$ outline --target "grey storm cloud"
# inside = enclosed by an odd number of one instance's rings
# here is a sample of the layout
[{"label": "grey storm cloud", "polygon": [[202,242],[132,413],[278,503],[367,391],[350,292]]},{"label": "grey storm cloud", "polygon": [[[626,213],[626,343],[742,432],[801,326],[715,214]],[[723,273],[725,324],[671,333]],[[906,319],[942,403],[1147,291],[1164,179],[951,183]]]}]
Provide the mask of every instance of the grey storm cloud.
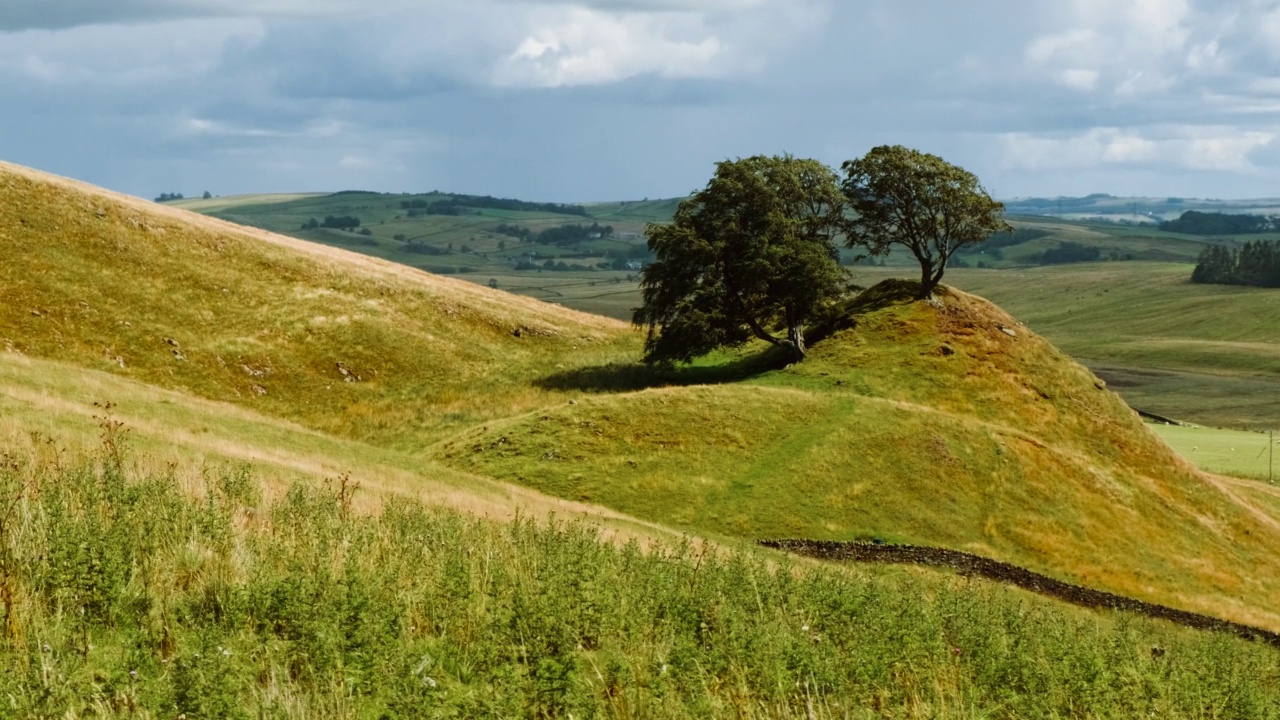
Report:
[{"label": "grey storm cloud", "polygon": [[410,190],[436,187],[548,199],[579,200],[682,194],[704,183],[714,161],[738,155],[789,151],[835,164],[884,142],[917,146],[966,165],[1004,195],[1110,192],[1192,195],[1260,194],[1280,176],[1280,0],[1066,0],[1051,4],[982,0],[962,4],[920,0],[468,0],[20,0],[0,0],[0,101],[17,110],[0,115],[0,157],[143,194],[199,187],[219,192],[348,188]]}]

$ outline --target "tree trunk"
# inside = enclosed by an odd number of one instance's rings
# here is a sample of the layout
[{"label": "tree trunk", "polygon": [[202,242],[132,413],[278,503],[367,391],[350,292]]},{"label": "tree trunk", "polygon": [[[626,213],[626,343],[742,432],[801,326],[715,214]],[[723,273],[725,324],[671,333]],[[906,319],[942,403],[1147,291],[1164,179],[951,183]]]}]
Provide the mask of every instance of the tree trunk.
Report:
[{"label": "tree trunk", "polygon": [[921,290],[920,289],[919,299],[926,299],[930,297],[937,282],[933,275],[932,267],[922,261]]},{"label": "tree trunk", "polygon": [[788,343],[794,355],[794,360],[798,362],[804,359],[806,355],[806,350],[803,331],[803,325],[798,323],[788,325]]}]

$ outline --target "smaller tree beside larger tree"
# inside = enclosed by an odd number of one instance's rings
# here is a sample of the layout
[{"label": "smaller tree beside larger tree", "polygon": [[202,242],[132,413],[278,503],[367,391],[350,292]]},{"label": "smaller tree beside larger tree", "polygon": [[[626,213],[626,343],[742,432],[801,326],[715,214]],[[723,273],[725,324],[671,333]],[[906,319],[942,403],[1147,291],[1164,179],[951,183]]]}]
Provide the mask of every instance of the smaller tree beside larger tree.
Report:
[{"label": "smaller tree beside larger tree", "polygon": [[670,225],[651,224],[645,229],[649,248],[657,259],[643,269],[641,283],[643,305],[634,312],[633,322],[650,330],[645,347],[647,362],[687,361],[720,347],[739,345],[754,337],[789,350],[796,361],[805,357],[804,326],[825,301],[838,297],[843,273],[833,239],[843,220],[843,200],[835,173],[818,161],[785,156],[755,157],[718,163],[715,174],[706,187],[680,204]]},{"label": "smaller tree beside larger tree", "polygon": [[1003,219],[1003,204],[992,199],[982,187],[975,175],[936,156],[901,146],[879,146],[862,158],[845,162],[842,188],[853,214],[845,228],[847,245],[865,247],[872,254],[883,254],[896,244],[908,248],[921,265],[921,298],[929,297],[942,278],[949,260],[958,249],[983,242],[998,232],[1011,232],[1012,228]]}]

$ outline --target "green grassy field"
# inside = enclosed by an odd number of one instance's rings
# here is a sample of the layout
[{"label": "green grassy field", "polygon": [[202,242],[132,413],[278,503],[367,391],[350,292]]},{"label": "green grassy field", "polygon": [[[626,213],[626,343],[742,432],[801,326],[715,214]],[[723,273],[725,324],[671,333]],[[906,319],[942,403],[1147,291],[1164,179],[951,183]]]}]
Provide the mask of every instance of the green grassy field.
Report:
[{"label": "green grassy field", "polygon": [[[26,642],[0,648],[31,663],[2,681],[16,698],[40,682],[62,689],[22,712],[63,714],[88,693],[104,714],[140,707],[217,716],[229,706],[264,715],[349,715],[356,702],[372,716],[425,713],[428,701],[457,713],[498,712],[606,712],[624,697],[658,714],[846,716],[830,687],[905,716],[1158,712],[1189,715],[1223,713],[1218,695],[1175,695],[1186,683],[1150,679],[1131,689],[1158,642],[1203,663],[1218,656],[1225,688],[1240,674],[1267,683],[1270,656],[1228,637],[1189,646],[1127,618],[1070,611],[1048,621],[1071,632],[1047,646],[1028,646],[1023,595],[999,613],[954,626],[956,601],[988,608],[985,585],[916,571],[892,570],[891,612],[941,599],[941,608],[823,636],[849,638],[847,647],[771,628],[768,616],[812,630],[815,617],[865,617],[847,604],[862,590],[834,584],[812,596],[834,605],[787,605],[773,616],[774,583],[866,576],[808,562],[793,574],[776,554],[737,554],[758,537],[882,539],[968,550],[1078,583],[1267,628],[1280,628],[1280,502],[1263,483],[1203,475],[1178,457],[1093,375],[998,307],[960,291],[941,291],[935,304],[915,302],[911,284],[886,282],[835,309],[805,362],[789,366],[754,345],[671,370],[640,365],[641,334],[623,323],[369,257],[217,221],[9,166],[0,166],[0,232],[10,259],[0,270],[10,302],[0,305],[0,450],[12,493],[39,484],[51,504],[20,503],[25,531],[4,537],[0,570],[19,613],[5,612]],[[681,534],[711,541],[698,554],[670,558],[671,575],[583,574],[583,569],[661,561]],[[585,518],[615,543],[636,540],[634,552],[562,535],[521,531],[549,516]],[[436,514],[403,525],[396,514],[418,500],[518,523],[460,528],[456,516]],[[625,611],[639,599],[591,589],[639,587],[666,608],[689,607],[697,625]],[[422,665],[427,653],[440,694],[366,682]],[[914,627],[924,652],[865,676],[852,658],[898,657]],[[610,615],[594,635],[579,634],[555,599]],[[170,537],[148,553],[181,571],[144,575],[136,542]],[[959,658],[981,636],[997,639],[974,670]],[[736,568],[717,575],[719,558],[748,558],[764,575]],[[219,687],[233,687],[219,707],[189,705]],[[672,648],[699,644],[693,664],[672,665]],[[1242,711],[1269,711],[1270,696],[1249,692]],[[339,477],[361,484],[360,499],[348,507]],[[92,533],[112,540],[95,556],[79,539]],[[1045,657],[1080,657],[1045,675]],[[520,626],[521,616],[559,618],[549,626]],[[211,648],[242,660],[203,664]],[[652,680],[661,665],[678,668],[678,679]],[[133,665],[145,687],[118,684]],[[1098,667],[1131,668],[1113,682]],[[120,454],[123,429],[138,454]],[[436,526],[458,552],[435,545]],[[83,460],[96,435],[101,454]],[[733,577],[753,586],[718,587]]]},{"label": "green grassy field", "polygon": [[1207,471],[1273,482],[1280,478],[1280,469],[1275,463],[1280,460],[1276,455],[1275,439],[1271,433],[1266,433],[1199,427],[1152,424],[1152,429],[1172,447],[1199,467]]},{"label": "green grassy field", "polygon": [[298,485],[276,499],[263,499],[252,473],[231,469],[192,475],[130,471],[133,455],[116,430],[107,428],[97,453],[42,461],[2,456],[0,498],[23,498],[6,516],[0,537],[0,600],[5,620],[0,638],[0,692],[16,717],[336,718],[341,717],[884,717],[1275,717],[1280,711],[1280,650],[1122,614],[1084,612],[996,584],[922,571],[795,564],[779,554],[750,550],[724,554],[693,542],[616,546],[587,525],[523,520],[500,524],[399,500],[366,515],[352,506],[361,491],[336,482],[319,489]]},{"label": "green grassy field", "polygon": [[[170,208],[96,194],[88,188],[21,173],[5,174],[6,212],[23,219],[7,242],[16,258],[4,280],[15,301],[0,309],[0,336],[27,357],[81,367],[280,420],[305,430],[420,460],[427,475],[438,464],[471,476],[698,534],[752,539],[786,533],[825,538],[881,537],[970,549],[1115,591],[1278,627],[1269,609],[1280,585],[1252,575],[1272,562],[1259,543],[1275,531],[1219,488],[1201,481],[1088,373],[1029,332],[1013,338],[997,330],[1018,322],[976,298],[957,294],[940,308],[910,303],[910,287],[891,286],[860,299],[847,323],[798,367],[780,368],[751,348],[671,375],[638,365],[641,334],[620,323],[355,254],[232,226]],[[1206,536],[1196,523],[1209,507],[1231,530]],[[1182,556],[1199,558],[1194,566],[1165,554],[1190,543]]]}]

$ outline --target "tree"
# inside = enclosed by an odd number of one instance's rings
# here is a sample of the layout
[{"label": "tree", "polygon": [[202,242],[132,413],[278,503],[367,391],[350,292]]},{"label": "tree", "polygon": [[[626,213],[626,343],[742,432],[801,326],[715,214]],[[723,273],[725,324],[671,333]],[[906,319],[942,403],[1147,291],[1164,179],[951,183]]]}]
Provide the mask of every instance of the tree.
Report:
[{"label": "tree", "polygon": [[649,249],[657,259],[641,271],[642,306],[634,312],[633,323],[649,330],[644,354],[647,362],[687,361],[720,347],[740,345],[754,337],[789,350],[796,361],[805,357],[805,324],[823,304],[838,296],[843,275],[833,237],[840,227],[844,205],[834,172],[817,161],[784,156],[760,156],[717,163],[715,174],[705,188],[679,204],[671,225],[650,224],[645,230]]},{"label": "tree", "polygon": [[202,194],[202,199],[211,199],[213,196],[210,191],[206,191]]},{"label": "tree", "polygon": [[992,199],[982,187],[975,175],[936,156],[901,146],[879,146],[862,158],[842,164],[845,176],[841,186],[853,215],[845,226],[848,247],[861,246],[874,255],[885,254],[894,243],[908,248],[921,265],[921,298],[929,297],[942,278],[949,259],[958,249],[983,242],[998,232],[1011,232],[1012,228],[1003,219],[1003,204]]}]

